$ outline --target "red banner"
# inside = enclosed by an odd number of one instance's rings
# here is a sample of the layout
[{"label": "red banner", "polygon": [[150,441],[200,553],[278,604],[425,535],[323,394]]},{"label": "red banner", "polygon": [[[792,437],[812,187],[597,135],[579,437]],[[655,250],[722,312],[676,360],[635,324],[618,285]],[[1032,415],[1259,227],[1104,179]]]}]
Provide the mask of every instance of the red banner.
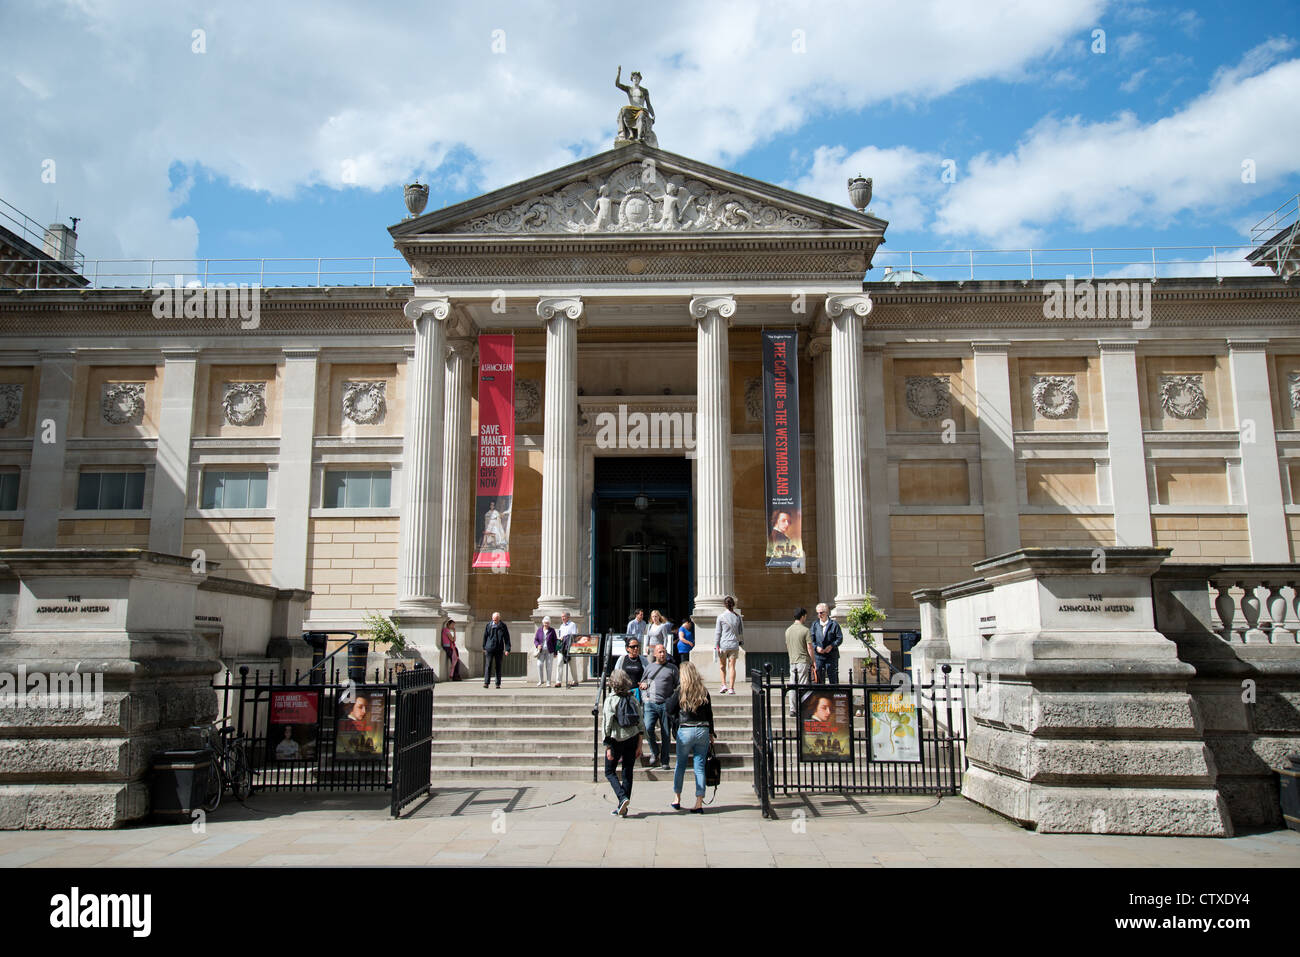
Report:
[{"label": "red banner", "polygon": [[475,521],[475,549],[473,568],[506,568],[510,567],[509,534],[513,488],[515,427],[514,408],[514,344],[512,335],[481,335],[478,340],[480,358],[478,400],[479,421]]}]

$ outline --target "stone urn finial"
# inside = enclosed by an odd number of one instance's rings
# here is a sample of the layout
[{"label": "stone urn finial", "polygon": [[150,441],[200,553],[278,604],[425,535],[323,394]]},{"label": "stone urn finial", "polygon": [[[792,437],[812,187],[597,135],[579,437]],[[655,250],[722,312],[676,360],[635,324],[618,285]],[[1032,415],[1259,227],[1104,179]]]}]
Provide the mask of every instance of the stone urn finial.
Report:
[{"label": "stone urn finial", "polygon": [[428,185],[417,182],[405,185],[404,190],[405,203],[411,218],[418,216],[423,212],[428,201],[429,189]]},{"label": "stone urn finial", "polygon": [[860,175],[848,181],[848,190],[853,207],[860,212],[864,211],[870,202],[872,194],[872,179],[863,177]]}]

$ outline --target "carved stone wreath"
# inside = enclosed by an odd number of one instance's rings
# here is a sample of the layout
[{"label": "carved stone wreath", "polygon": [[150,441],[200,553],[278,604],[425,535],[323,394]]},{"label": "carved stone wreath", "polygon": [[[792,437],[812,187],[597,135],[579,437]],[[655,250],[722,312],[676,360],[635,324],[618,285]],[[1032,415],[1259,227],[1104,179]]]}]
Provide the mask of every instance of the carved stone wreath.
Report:
[{"label": "carved stone wreath", "polygon": [[383,420],[386,410],[386,402],[385,398],[386,380],[376,381],[344,381],[343,413],[346,420],[361,425],[375,424]]},{"label": "carved stone wreath", "polygon": [[101,409],[103,420],[112,425],[137,424],[142,423],[145,404],[146,383],[106,383],[103,388]]},{"label": "carved stone wreath", "polygon": [[[680,174],[662,175],[658,170],[634,161],[616,170],[606,178],[594,177],[567,185],[551,193],[528,198],[512,206],[469,220],[450,229],[456,233],[560,233],[650,231],[656,230],[711,231],[792,230],[814,229],[822,225],[809,217],[736,192],[718,189],[704,182]],[[608,212],[604,217],[598,215],[601,187],[606,189]],[[674,186],[668,215],[663,214],[668,185]]]},{"label": "carved stone wreath", "polygon": [[237,426],[247,426],[256,424],[266,413],[265,382],[234,382],[226,383],[222,403],[223,413],[228,423]]},{"label": "carved stone wreath", "polygon": [[1035,413],[1040,417],[1057,420],[1071,418],[1077,415],[1079,405],[1075,375],[1043,375],[1033,377],[1032,399]]},{"label": "carved stone wreath", "polygon": [[534,380],[521,379],[516,381],[515,386],[514,404],[516,420],[524,422],[531,421],[536,418],[541,407],[541,391],[538,383]]},{"label": "carved stone wreath", "polygon": [[1208,406],[1203,384],[1203,374],[1179,374],[1177,375],[1160,375],[1159,380],[1159,393],[1162,406],[1165,412],[1174,418],[1185,419],[1203,418],[1207,412]]},{"label": "carved stone wreath", "polygon": [[1300,412],[1300,372],[1291,372],[1288,377],[1291,406],[1294,412]]},{"label": "carved stone wreath", "polygon": [[23,385],[19,383],[2,383],[0,387],[0,427],[6,427],[16,420],[21,410],[22,405]]},{"label": "carved stone wreath", "polygon": [[744,388],[744,408],[747,422],[761,422],[763,418],[763,408],[762,381],[760,377],[750,377],[745,379]]},{"label": "carved stone wreath", "polygon": [[949,413],[951,401],[949,376],[906,376],[905,396],[907,407],[912,414],[920,418],[930,420],[942,417]]}]

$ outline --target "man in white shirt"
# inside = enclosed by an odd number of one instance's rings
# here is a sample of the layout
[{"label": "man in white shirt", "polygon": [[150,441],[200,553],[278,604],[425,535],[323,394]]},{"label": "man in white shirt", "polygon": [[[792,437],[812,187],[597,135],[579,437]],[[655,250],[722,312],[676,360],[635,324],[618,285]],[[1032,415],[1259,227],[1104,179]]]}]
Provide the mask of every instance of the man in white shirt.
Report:
[{"label": "man in white shirt", "polygon": [[578,684],[576,673],[576,662],[571,658],[569,653],[572,641],[576,637],[578,630],[576,623],[571,621],[570,614],[564,610],[561,614],[561,624],[557,634],[559,642],[559,658],[557,665],[555,687],[561,687],[560,679],[563,675],[564,687]]}]

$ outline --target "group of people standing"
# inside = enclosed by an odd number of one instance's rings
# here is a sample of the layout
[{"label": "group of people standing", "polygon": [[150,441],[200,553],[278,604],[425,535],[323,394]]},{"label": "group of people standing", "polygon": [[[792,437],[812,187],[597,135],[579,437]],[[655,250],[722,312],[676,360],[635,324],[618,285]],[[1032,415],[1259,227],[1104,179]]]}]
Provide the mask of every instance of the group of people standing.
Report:
[{"label": "group of people standing", "polygon": [[705,788],[705,763],[716,735],[710,695],[696,667],[687,660],[679,664],[669,657],[664,641],[654,643],[649,660],[641,654],[641,637],[628,635],[625,654],[618,659],[609,680],[608,692],[601,710],[605,749],[605,775],[615,794],[617,805],[612,813],[626,818],[630,802],[635,764],[641,756],[641,742],[644,737],[650,745],[649,761],[661,770],[669,770],[670,728],[675,729],[676,745],[672,808],[681,811],[681,795],[687,763],[692,764],[695,778],[695,801],[690,813],[702,813]]},{"label": "group of people standing", "polygon": [[[813,683],[824,684],[838,684],[839,648],[843,640],[842,627],[830,617],[827,603],[819,603],[816,607],[816,617],[810,628],[807,622],[807,612],[805,608],[796,609],[793,622],[787,629],[785,636],[790,667],[790,681],[796,685]],[[788,711],[791,716],[795,715],[794,692],[791,692]]]},{"label": "group of people standing", "polygon": [[[736,668],[740,649],[743,645],[743,619],[735,610],[735,599],[728,595],[724,600],[725,611],[718,617],[715,627],[714,650],[721,674],[721,694],[735,694]],[[637,609],[625,629],[629,645],[633,638],[644,641],[647,656],[652,656],[655,646],[667,647],[673,636],[672,624],[657,611],[652,609],[648,623],[643,609]],[[694,622],[688,614],[677,629],[675,636],[675,654],[670,656],[679,667],[688,661],[697,641]]]}]

